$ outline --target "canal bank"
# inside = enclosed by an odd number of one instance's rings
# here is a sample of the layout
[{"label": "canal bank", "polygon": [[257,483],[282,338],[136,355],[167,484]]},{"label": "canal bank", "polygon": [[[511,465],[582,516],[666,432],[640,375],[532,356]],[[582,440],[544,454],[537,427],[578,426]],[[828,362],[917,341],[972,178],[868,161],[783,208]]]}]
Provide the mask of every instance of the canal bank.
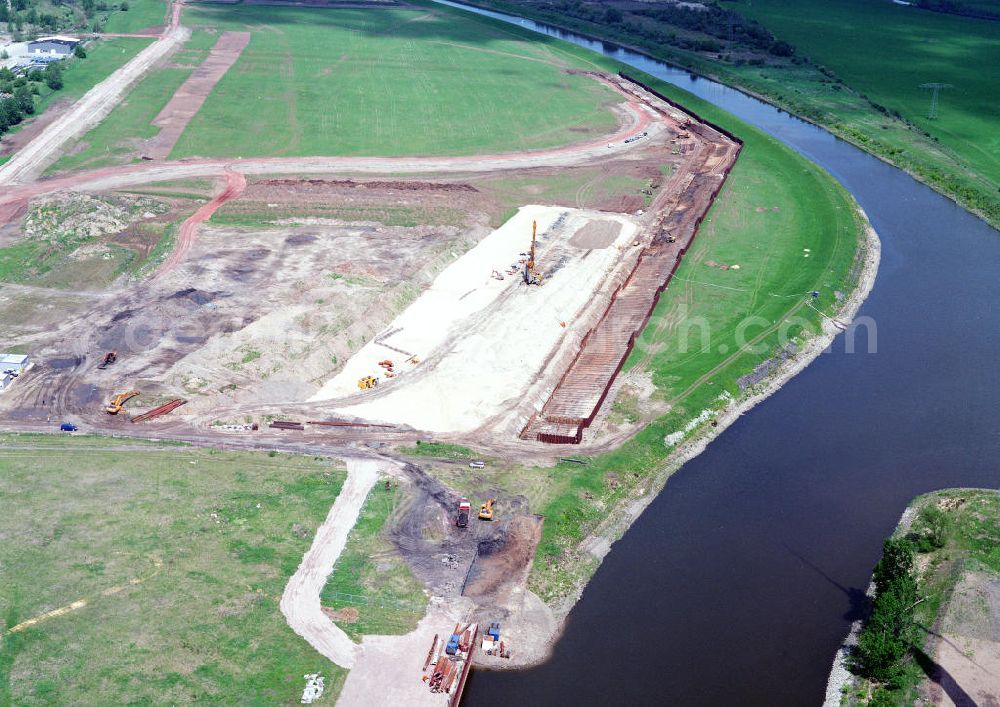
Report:
[{"label": "canal bank", "polygon": [[[864,589],[882,542],[913,495],[953,485],[997,486],[1000,479],[992,463],[1000,450],[991,422],[1000,386],[992,372],[1000,319],[992,310],[993,270],[1000,262],[1000,239],[996,231],[905,174],[816,128],[746,95],[626,50],[498,13],[478,12],[581,45],[679,86],[775,136],[827,170],[855,196],[883,240],[882,268],[874,291],[859,313],[872,324],[856,331],[850,351],[844,337],[768,401],[742,416],[702,454],[685,465],[609,554],[572,612],[552,660],[537,669],[514,674],[475,673],[465,696],[469,704],[576,702],[583,704],[628,700],[697,704],[800,704],[821,702],[831,658],[864,603]],[[641,636],[659,637],[652,651]]]}]

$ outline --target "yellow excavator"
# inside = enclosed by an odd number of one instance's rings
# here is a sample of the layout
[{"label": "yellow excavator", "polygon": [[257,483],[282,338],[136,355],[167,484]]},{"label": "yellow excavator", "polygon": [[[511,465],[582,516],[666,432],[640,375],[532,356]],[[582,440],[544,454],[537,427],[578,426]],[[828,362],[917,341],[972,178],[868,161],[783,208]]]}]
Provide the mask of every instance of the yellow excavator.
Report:
[{"label": "yellow excavator", "polygon": [[358,388],[362,390],[370,389],[375,388],[378,384],[378,379],[372,376],[367,376],[362,378],[358,382]]},{"label": "yellow excavator", "polygon": [[139,396],[141,392],[133,390],[114,396],[109,404],[106,408],[106,412],[109,414],[114,415],[118,414],[123,408],[125,402],[134,397]]},{"label": "yellow excavator", "polygon": [[482,504],[478,516],[479,520],[492,520],[494,516],[494,506],[496,502],[496,498],[492,498]]}]

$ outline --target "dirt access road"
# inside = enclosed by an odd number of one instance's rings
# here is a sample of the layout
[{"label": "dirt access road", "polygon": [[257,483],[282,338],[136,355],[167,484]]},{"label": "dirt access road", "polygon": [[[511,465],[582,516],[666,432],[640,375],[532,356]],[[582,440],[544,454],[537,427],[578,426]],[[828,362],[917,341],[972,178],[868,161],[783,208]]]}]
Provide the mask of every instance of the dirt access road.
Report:
[{"label": "dirt access road", "polygon": [[182,224],[174,250],[158,269],[156,276],[159,277],[175,268],[179,263],[183,261],[190,251],[195,238],[198,226],[209,219],[224,203],[239,196],[246,189],[246,180],[244,175],[226,167],[225,174],[225,185],[222,191],[213,197],[211,201],[201,207]]},{"label": "dirt access road", "polygon": [[317,531],[312,545],[286,586],[280,602],[280,608],[290,627],[325,657],[340,666],[349,669],[354,666],[357,645],[321,611],[320,594],[346,544],[349,533],[355,524],[365,500],[378,479],[379,470],[389,468],[388,460],[347,457],[348,476],[326,519]]},{"label": "dirt access road", "polygon": [[103,120],[122,99],[133,85],[137,82],[155,65],[178,49],[190,33],[179,24],[183,1],[173,0],[171,20],[158,39],[110,76],[90,90],[65,113],[45,127],[45,129],[0,168],[0,184],[8,185],[31,182],[60,157],[68,143],[81,137]]},{"label": "dirt access road", "polygon": [[[105,168],[29,183],[32,175],[44,169],[43,155],[28,152],[48,131],[26,147],[0,169],[0,183],[4,183],[7,168],[23,157],[26,163],[17,173],[17,178],[25,185],[6,190],[0,197],[0,225],[10,221],[33,198],[65,190],[90,191],[121,189],[166,180],[223,176],[228,168],[246,175],[281,174],[404,174],[488,172],[540,167],[560,167],[590,164],[642,146],[646,140],[624,142],[645,132],[650,139],[667,129],[646,106],[631,96],[629,100],[619,111],[621,125],[615,134],[558,148],[477,156],[443,157],[324,157],[215,159],[156,162]],[[56,156],[65,140],[52,148],[51,156]]]}]

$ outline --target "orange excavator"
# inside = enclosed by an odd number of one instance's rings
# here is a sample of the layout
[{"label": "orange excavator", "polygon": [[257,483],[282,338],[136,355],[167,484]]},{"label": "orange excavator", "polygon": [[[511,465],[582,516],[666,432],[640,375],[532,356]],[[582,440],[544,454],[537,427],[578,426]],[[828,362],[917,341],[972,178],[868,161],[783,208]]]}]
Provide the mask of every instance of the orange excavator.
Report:
[{"label": "orange excavator", "polygon": [[123,408],[125,402],[134,397],[140,395],[139,391],[135,391],[133,390],[114,396],[107,407],[105,408],[107,413],[113,415],[117,415]]}]

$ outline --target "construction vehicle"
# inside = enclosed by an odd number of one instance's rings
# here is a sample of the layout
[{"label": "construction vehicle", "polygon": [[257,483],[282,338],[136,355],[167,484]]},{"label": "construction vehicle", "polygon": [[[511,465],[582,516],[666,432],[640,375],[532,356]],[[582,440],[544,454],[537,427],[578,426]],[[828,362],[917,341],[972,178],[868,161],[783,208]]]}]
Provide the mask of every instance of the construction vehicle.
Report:
[{"label": "construction vehicle", "polygon": [[536,269],[536,249],[537,221],[533,221],[532,239],[530,249],[528,253],[527,260],[524,265],[524,272],[523,276],[525,284],[532,285],[542,285],[543,275]]},{"label": "construction vehicle", "polygon": [[372,376],[367,376],[359,379],[358,384],[359,389],[363,390],[375,388],[378,384],[378,379]]},{"label": "construction vehicle", "polygon": [[139,391],[134,390],[116,395],[111,401],[105,409],[108,414],[117,415],[123,409],[124,403],[130,399],[139,395]]},{"label": "construction vehicle", "polygon": [[98,365],[98,369],[105,369],[109,366],[115,363],[117,359],[117,354],[114,350],[106,353],[104,357],[102,362]]},{"label": "construction vehicle", "polygon": [[469,517],[471,510],[471,506],[469,501],[463,498],[459,501],[458,508],[458,513],[456,521],[456,526],[460,528],[465,528],[468,524]]},{"label": "construction vehicle", "polygon": [[496,502],[496,498],[492,498],[481,505],[481,508],[478,517],[481,520],[485,520],[489,521],[493,520],[494,514],[494,506]]}]

